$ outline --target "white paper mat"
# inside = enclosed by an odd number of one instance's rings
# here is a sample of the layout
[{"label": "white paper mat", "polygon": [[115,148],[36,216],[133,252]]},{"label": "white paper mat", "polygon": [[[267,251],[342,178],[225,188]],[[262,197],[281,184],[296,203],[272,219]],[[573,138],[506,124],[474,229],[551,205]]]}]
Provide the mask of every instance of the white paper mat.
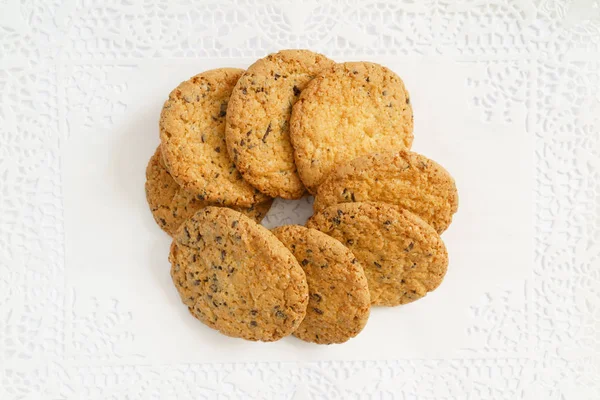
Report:
[{"label": "white paper mat", "polygon": [[[189,65],[153,62],[133,64],[119,74],[129,83],[119,95],[119,101],[128,105],[125,113],[115,116],[110,127],[90,126],[90,134],[69,138],[62,148],[65,212],[66,258],[68,293],[74,297],[72,314],[88,313],[87,299],[94,298],[114,303],[131,318],[119,328],[127,343],[116,343],[115,353],[120,357],[166,363],[181,362],[292,361],[457,357],[466,348],[473,349],[486,343],[473,343],[468,334],[470,307],[498,286],[522,286],[532,270],[533,256],[532,160],[533,148],[522,118],[509,125],[488,125],[467,105],[472,95],[464,86],[467,79],[485,75],[486,71],[475,64],[458,64],[427,59],[369,57],[369,60],[387,65],[401,76],[410,92],[415,116],[415,140],[413,148],[444,165],[455,177],[459,191],[460,206],[451,228],[443,235],[450,257],[449,271],[442,286],[424,299],[409,305],[393,308],[374,308],[368,325],[359,336],[343,345],[319,346],[288,338],[276,343],[254,343],[226,337],[204,326],[189,315],[170,279],[170,265],[167,260],[170,238],[157,227],[148,209],[143,190],[145,167],[158,142],[158,119],[162,105],[172,88],[195,73],[218,66],[245,67],[254,60],[201,60]],[[310,198],[294,202],[277,201],[264,223],[269,227],[292,223],[303,223],[311,214]],[[514,300],[518,307],[525,308],[524,296]],[[66,349],[77,358],[77,347]]]}]

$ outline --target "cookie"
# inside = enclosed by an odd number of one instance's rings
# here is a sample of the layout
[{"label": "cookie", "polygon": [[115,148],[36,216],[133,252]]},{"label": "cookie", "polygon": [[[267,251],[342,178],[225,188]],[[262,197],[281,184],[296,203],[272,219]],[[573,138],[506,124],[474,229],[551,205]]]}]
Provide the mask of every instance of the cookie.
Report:
[{"label": "cookie", "polygon": [[306,316],[298,328],[293,334],[302,340],[322,344],[342,343],[357,335],[366,325],[370,310],[370,297],[366,278],[362,267],[349,249],[333,238],[319,231],[295,225],[288,225],[276,228],[272,232],[292,253],[301,265],[306,275],[309,291],[309,301]]},{"label": "cookie", "polygon": [[[180,187],[173,179],[166,169],[159,146],[148,163],[146,171],[146,181],[145,186],[146,198],[153,216],[159,227],[172,236],[182,223],[200,209],[211,204],[205,201],[201,201],[193,195]],[[247,208],[233,207],[236,210],[241,212],[257,222],[261,221],[269,210],[272,204],[273,198],[263,203],[257,204]]]},{"label": "cookie", "polygon": [[271,197],[281,197],[287,199],[297,199],[303,195],[305,189],[297,173],[292,148],[289,137],[289,121],[293,104],[309,81],[320,71],[333,65],[333,61],[320,54],[305,50],[284,50],[259,60],[249,67],[239,80],[233,90],[227,111],[226,139],[228,152],[245,180],[253,186]]},{"label": "cookie", "polygon": [[187,191],[197,196],[199,200],[226,206],[249,206],[267,201],[268,197],[245,182],[228,155],[225,139],[225,119],[229,99],[232,89],[243,72],[241,69],[223,68],[204,72],[182,83],[170,93],[169,98],[164,105],[159,122],[161,147],[166,166],[175,181]]},{"label": "cookie", "polygon": [[188,308],[191,314],[210,327],[226,335],[257,341],[275,341],[290,334],[297,329],[305,315],[308,302],[308,288],[304,272],[292,254],[270,231],[235,210],[219,207],[206,207],[195,214],[182,225],[175,235],[169,258],[172,266],[171,276],[183,302]]},{"label": "cookie", "polygon": [[393,72],[387,68],[377,64],[365,62],[348,62],[335,65],[323,71],[306,86],[294,106],[290,123],[290,136],[294,151],[296,164],[300,178],[310,193],[315,194],[319,185],[335,166],[370,153],[410,149],[413,139],[413,116],[409,95],[401,79]]},{"label": "cookie", "polygon": [[446,248],[440,237],[434,229],[417,216],[406,210],[400,210],[396,207],[383,203],[343,203],[328,207],[317,213],[307,222],[307,226],[328,234],[347,246],[363,266],[368,282],[372,305],[392,306],[409,303],[422,297],[439,286],[447,270],[448,260]]},{"label": "cookie", "polygon": [[458,194],[454,179],[446,170],[434,161],[414,152],[402,150],[396,153],[373,154],[360,157],[336,168],[319,187],[313,206],[316,212],[336,203],[375,201],[397,205],[412,212],[434,227],[438,233],[445,231],[451,223],[453,214],[458,210]]}]

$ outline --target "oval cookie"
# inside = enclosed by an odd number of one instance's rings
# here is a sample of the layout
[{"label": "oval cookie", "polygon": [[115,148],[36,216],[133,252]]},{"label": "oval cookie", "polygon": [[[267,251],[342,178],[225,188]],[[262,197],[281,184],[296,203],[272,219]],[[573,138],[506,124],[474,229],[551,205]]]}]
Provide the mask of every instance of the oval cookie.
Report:
[{"label": "oval cookie", "polygon": [[182,83],[171,92],[163,107],[159,123],[160,131],[161,147],[166,166],[175,181],[186,190],[197,196],[201,200],[205,200],[215,204],[231,206],[248,206],[266,201],[267,197],[244,181],[227,153],[225,138],[225,120],[228,103],[232,89],[243,72],[241,69],[224,68],[204,72]]},{"label": "oval cookie", "polygon": [[363,266],[368,282],[372,304],[377,305],[392,306],[409,303],[422,297],[439,286],[447,270],[448,258],[445,246],[437,232],[417,216],[406,210],[399,210],[395,207],[384,203],[343,203],[328,207],[316,214],[307,222],[307,226],[321,231],[335,238],[348,247]]},{"label": "oval cookie", "polygon": [[171,271],[172,278],[182,300],[188,307],[191,314],[210,327],[226,335],[257,341],[274,341],[290,334],[298,327],[305,315],[308,302],[308,289],[305,274],[293,255],[270,231],[241,214],[230,209],[218,207],[207,207],[199,211],[182,225],[175,235],[169,258],[172,266]]},{"label": "oval cookie", "polygon": [[442,166],[424,156],[413,152],[403,150],[397,153],[372,154],[360,157],[336,168],[319,187],[314,204],[315,212],[336,203],[375,201],[397,205],[412,212],[434,227],[438,233],[445,231],[452,221],[452,217],[458,208],[458,194],[454,179]]},{"label": "oval cookie", "polygon": [[290,136],[294,151],[296,164],[300,178],[310,193],[315,194],[318,187],[335,166],[349,161],[359,156],[377,152],[396,151],[411,147],[413,139],[413,116],[408,93],[401,79],[389,69],[377,64],[365,62],[349,62],[336,65],[323,71],[306,86],[294,106],[290,123]]},{"label": "oval cookie", "polygon": [[226,141],[229,154],[245,180],[253,186],[271,197],[281,197],[287,199],[297,199],[303,195],[305,189],[297,173],[292,148],[289,137],[289,121],[293,105],[308,82],[322,69],[333,65],[333,61],[320,54],[305,50],[284,50],[259,60],[249,67],[239,80],[233,90],[227,111]]},{"label": "oval cookie", "polygon": [[293,334],[302,340],[322,344],[342,343],[357,335],[366,325],[370,310],[370,299],[367,281],[362,267],[349,249],[333,238],[317,230],[295,225],[288,225],[276,228],[272,232],[292,253],[301,265],[306,275],[309,291],[309,301],[306,316],[298,328]]},{"label": "oval cookie", "polygon": [[[153,216],[158,226],[170,235],[173,235],[182,223],[197,211],[206,206],[211,205],[209,202],[200,200],[195,196],[181,188],[173,179],[166,169],[160,149],[160,147],[158,147],[148,163],[146,170],[146,179],[145,188],[146,198]],[[264,217],[271,207],[273,198],[263,203],[256,204],[246,208],[238,207],[232,207],[237,210],[259,223]]]}]

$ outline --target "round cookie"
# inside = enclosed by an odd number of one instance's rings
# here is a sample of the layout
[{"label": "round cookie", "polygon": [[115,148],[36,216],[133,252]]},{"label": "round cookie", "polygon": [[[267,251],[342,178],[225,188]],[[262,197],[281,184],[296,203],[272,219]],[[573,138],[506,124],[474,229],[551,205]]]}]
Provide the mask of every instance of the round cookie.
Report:
[{"label": "round cookie", "polygon": [[336,168],[320,185],[313,206],[316,212],[336,203],[375,201],[397,205],[412,212],[434,227],[439,234],[445,231],[451,223],[453,214],[458,210],[458,194],[454,179],[442,166],[424,156],[410,151],[402,150],[397,153],[372,154],[360,157]]},{"label": "round cookie", "polygon": [[[160,149],[160,147],[158,147],[148,163],[146,170],[146,181],[145,186],[146,198],[153,216],[159,227],[172,236],[182,223],[200,209],[212,204],[205,201],[201,201],[195,196],[181,188],[173,179],[166,169]],[[255,204],[248,208],[236,207],[231,207],[235,210],[240,212],[259,223],[264,217],[271,207],[273,199],[270,199],[263,203]]]},{"label": "round cookie", "polygon": [[159,122],[161,147],[166,166],[175,181],[186,190],[197,196],[201,200],[205,200],[215,204],[231,206],[248,206],[267,201],[267,197],[244,181],[227,153],[225,138],[225,118],[230,94],[235,84],[244,71],[240,69],[224,68],[204,72],[182,83],[170,93],[169,98],[164,105]]},{"label": "round cookie", "polygon": [[315,194],[319,185],[336,165],[344,163],[362,155],[378,152],[410,149],[413,139],[413,116],[409,95],[401,79],[389,69],[380,65],[366,62],[348,62],[335,65],[323,71],[306,86],[293,108],[290,124],[290,136],[294,151],[296,164],[300,178],[310,193]]},{"label": "round cookie", "polygon": [[305,315],[308,302],[308,289],[305,274],[293,255],[270,231],[238,212],[223,207],[206,207],[184,222],[175,235],[169,258],[172,266],[171,276],[183,302],[187,305],[191,314],[210,327],[226,335],[257,341],[275,341],[292,333],[300,324]]},{"label": "round cookie", "polygon": [[304,194],[305,189],[297,173],[292,148],[289,137],[289,121],[293,105],[308,82],[320,71],[333,65],[333,61],[320,54],[305,50],[284,50],[259,60],[249,67],[239,80],[233,90],[227,111],[226,139],[228,152],[245,180],[253,186],[271,197],[281,197],[287,199],[298,199]]},{"label": "round cookie", "polygon": [[394,206],[383,203],[343,203],[328,207],[316,214],[307,222],[307,226],[321,231],[335,238],[348,247],[363,266],[368,282],[372,305],[392,306],[409,303],[422,297],[439,286],[447,270],[448,258],[445,246],[437,232],[420,218],[406,210],[399,210]]},{"label": "round cookie", "polygon": [[366,325],[370,310],[370,298],[367,281],[362,267],[349,249],[333,238],[319,231],[295,225],[277,227],[272,232],[292,253],[301,265],[306,275],[309,291],[309,301],[306,316],[298,328],[293,334],[303,340],[320,344],[342,343],[357,335]]}]

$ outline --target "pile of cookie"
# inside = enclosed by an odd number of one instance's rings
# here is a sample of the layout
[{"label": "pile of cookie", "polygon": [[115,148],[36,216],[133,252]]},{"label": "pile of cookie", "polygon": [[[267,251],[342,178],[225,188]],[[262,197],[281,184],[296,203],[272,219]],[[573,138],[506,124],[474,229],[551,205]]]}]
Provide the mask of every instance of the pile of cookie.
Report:
[{"label": "pile of cookie", "polygon": [[[413,140],[413,115],[409,95],[401,79],[386,67],[368,62],[336,63],[322,55],[306,50],[285,50],[258,60],[246,70],[225,68],[202,72],[172,90],[160,116],[160,144],[146,170],[146,196],[157,225],[173,237],[169,258],[173,282],[190,313],[205,324],[229,336],[270,342],[292,334],[303,340],[322,344],[341,343],[357,335],[366,325],[371,305],[394,306],[416,301],[440,285],[448,265],[447,252],[440,235],[448,227],[458,207],[458,195],[453,178],[440,165],[422,155],[409,151]],[[308,193],[315,196],[314,214],[305,226],[281,226],[270,231],[260,224],[275,198],[299,199]]]}]

